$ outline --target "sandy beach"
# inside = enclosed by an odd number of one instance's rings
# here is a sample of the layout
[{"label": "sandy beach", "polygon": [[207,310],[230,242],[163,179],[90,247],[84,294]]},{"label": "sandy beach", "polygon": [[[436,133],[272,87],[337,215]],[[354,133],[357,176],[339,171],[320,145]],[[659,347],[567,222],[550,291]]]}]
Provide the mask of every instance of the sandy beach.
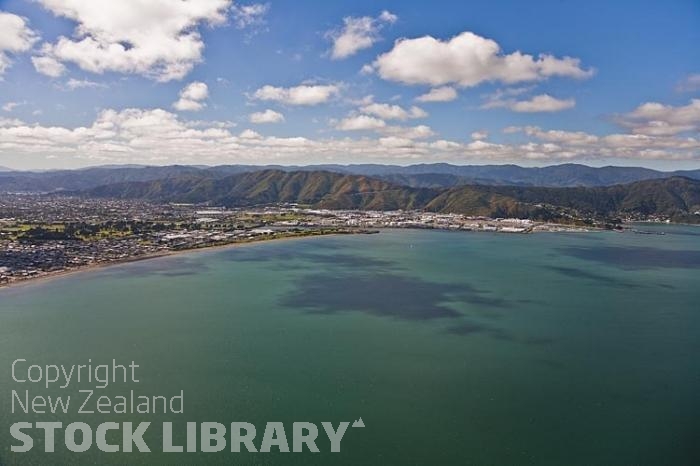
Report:
[{"label": "sandy beach", "polygon": [[257,239],[220,244],[180,250],[174,250],[136,256],[117,260],[91,264],[53,272],[45,272],[39,275],[22,279],[16,280],[12,282],[0,284],[0,293],[4,290],[11,289],[15,289],[19,287],[42,283],[51,280],[81,273],[86,273],[105,268],[137,262],[154,259],[228,248],[247,246],[269,242],[273,242],[327,236],[350,234],[362,234],[364,233],[330,232],[321,234],[309,235],[299,235],[269,238],[261,237]]}]

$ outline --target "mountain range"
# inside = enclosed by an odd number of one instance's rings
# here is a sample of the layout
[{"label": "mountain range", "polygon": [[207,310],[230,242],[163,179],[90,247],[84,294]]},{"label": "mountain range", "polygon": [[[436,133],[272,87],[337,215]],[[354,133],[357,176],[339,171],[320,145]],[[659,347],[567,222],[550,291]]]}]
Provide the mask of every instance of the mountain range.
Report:
[{"label": "mountain range", "polygon": [[50,192],[62,190],[82,190],[118,182],[149,181],[182,176],[199,176],[217,179],[236,174],[267,170],[292,171],[322,171],[352,175],[362,175],[380,179],[399,185],[420,188],[442,188],[466,185],[501,185],[559,187],[597,187],[678,176],[700,180],[700,170],[666,172],[637,167],[593,167],[577,164],[568,164],[531,168],[514,165],[455,165],[438,163],[406,166],[365,164],[361,165],[262,166],[241,165],[201,166],[185,166],[181,165],[163,166],[104,166],[74,170],[36,171],[0,171],[0,192]]},{"label": "mountain range", "polygon": [[378,178],[321,171],[299,171],[263,170],[220,177],[203,176],[199,174],[171,177],[158,180],[117,182],[77,192],[76,194],[100,198],[137,199],[158,202],[201,203],[220,206],[237,207],[282,203],[294,203],[316,208],[378,210],[416,209],[444,213],[456,213],[494,217],[515,217],[545,220],[561,220],[569,218],[603,220],[621,216],[643,218],[654,216],[689,222],[700,222],[700,181],[684,177],[670,177],[602,187],[576,187],[568,188],[501,185],[466,185],[449,188],[403,186]]},{"label": "mountain range", "polygon": [[573,164],[528,168],[513,165],[459,166],[447,164],[422,164],[409,166],[373,165],[321,165],[302,167],[231,165],[213,166],[107,166],[82,169],[39,172],[19,171],[0,172],[0,192],[65,193],[82,196],[167,202],[196,203],[234,207],[284,203],[295,203],[316,208],[381,210],[416,209],[445,213],[457,213],[495,217],[516,217],[549,220],[584,219],[608,220],[621,217],[645,218],[658,217],[694,223],[700,220],[700,170],[673,172],[664,172],[635,167],[607,167],[597,168]]}]

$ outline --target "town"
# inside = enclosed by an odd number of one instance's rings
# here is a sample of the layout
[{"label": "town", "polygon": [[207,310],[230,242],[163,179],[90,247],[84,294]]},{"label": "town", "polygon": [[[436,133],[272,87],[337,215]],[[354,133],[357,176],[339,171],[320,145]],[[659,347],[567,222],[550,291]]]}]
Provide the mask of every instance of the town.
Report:
[{"label": "town", "polygon": [[2,194],[0,198],[0,286],[20,281],[104,264],[137,260],[169,254],[178,251],[271,239],[332,234],[359,234],[374,233],[387,228],[417,228],[504,233],[525,233],[581,229],[585,227],[546,223],[517,219],[496,219],[415,211],[342,211],[309,209],[294,204],[231,209],[187,204],[156,204],[138,201],[94,199],[55,195],[23,194]]}]

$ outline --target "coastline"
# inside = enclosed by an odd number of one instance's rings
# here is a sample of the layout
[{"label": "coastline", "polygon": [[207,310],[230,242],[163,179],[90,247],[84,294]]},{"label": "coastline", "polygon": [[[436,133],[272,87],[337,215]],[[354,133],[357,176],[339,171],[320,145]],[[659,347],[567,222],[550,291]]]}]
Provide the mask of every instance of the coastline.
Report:
[{"label": "coastline", "polygon": [[[251,245],[262,243],[327,236],[365,234],[378,233],[384,230],[390,230],[396,228],[375,228],[370,230],[346,231],[336,231],[324,232],[316,234],[292,235],[268,238],[264,237],[257,239],[247,240],[179,250],[170,250],[120,259],[81,266],[69,269],[50,272],[45,272],[41,275],[0,284],[0,294],[5,290],[42,283],[70,275],[95,271],[100,269],[154,259],[207,251]],[[553,233],[557,234],[580,231],[587,232],[601,232],[606,231],[601,229],[591,229],[568,228],[560,230],[545,230],[529,232],[529,234]],[[519,235],[524,233],[502,233],[497,231],[477,232],[475,233],[511,234]],[[434,229],[441,231],[457,231],[446,229]],[[474,231],[463,231],[463,233],[474,233]],[[397,228],[401,229],[415,229],[413,228]],[[424,229],[414,228],[418,230]]]},{"label": "coastline", "polygon": [[46,272],[38,276],[22,279],[7,283],[0,284],[0,294],[5,290],[16,289],[20,287],[43,283],[51,280],[65,277],[71,275],[91,272],[105,268],[154,259],[183,255],[189,253],[193,253],[244,246],[250,246],[270,242],[279,242],[287,240],[296,240],[308,238],[353,234],[369,234],[366,232],[330,232],[321,234],[309,235],[297,235],[268,238],[263,238],[254,240],[233,242],[201,247],[178,250],[170,250],[156,253],[140,255],[127,258],[86,265],[64,270],[50,272]]}]

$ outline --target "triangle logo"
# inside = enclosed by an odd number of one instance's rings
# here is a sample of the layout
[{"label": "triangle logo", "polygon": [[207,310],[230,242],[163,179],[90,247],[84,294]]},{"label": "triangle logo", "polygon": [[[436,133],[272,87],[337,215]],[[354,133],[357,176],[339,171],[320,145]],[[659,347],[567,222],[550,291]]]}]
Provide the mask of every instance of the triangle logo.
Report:
[{"label": "triangle logo", "polygon": [[352,427],[365,427],[365,425],[362,419],[363,418],[359,418],[359,419],[355,421],[352,425]]}]

